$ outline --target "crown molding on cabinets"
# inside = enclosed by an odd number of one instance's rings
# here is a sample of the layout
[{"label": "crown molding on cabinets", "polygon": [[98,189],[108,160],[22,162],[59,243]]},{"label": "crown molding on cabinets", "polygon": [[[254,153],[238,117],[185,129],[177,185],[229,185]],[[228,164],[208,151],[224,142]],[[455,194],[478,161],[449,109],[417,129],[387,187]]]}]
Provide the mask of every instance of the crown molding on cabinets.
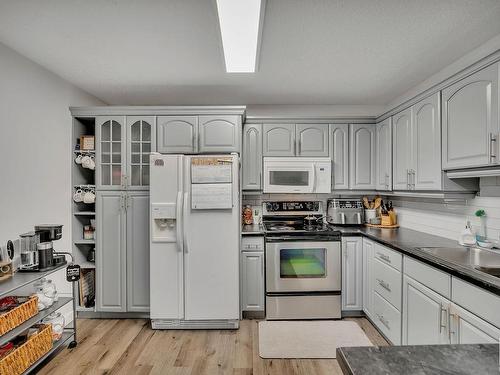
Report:
[{"label": "crown molding on cabinets", "polygon": [[73,117],[88,117],[103,116],[124,115],[128,116],[135,115],[215,115],[222,114],[226,115],[230,114],[243,116],[243,121],[246,111],[246,106],[92,106],[90,107],[70,107],[69,109]]},{"label": "crown molding on cabinets", "polygon": [[335,117],[286,117],[272,116],[268,117],[254,116],[247,116],[245,123],[293,123],[308,124],[306,123],[317,124],[323,123],[330,124],[338,124],[336,123],[344,124],[348,123],[351,124],[375,124],[376,116],[371,116]]},{"label": "crown molding on cabinets", "polygon": [[408,108],[429,96],[434,94],[475,73],[499,61],[500,61],[500,48],[494,52],[462,69],[458,72],[452,75],[447,78],[436,83],[429,88],[423,91],[417,95],[395,107],[387,111],[376,118],[376,122],[382,121],[391,116]]}]

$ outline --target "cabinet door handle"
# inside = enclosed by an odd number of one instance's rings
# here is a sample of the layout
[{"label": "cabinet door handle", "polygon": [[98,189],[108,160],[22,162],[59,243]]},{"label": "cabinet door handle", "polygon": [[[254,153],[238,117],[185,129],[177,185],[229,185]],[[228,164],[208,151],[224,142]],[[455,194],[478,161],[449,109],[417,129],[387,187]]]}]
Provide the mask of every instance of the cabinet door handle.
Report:
[{"label": "cabinet door handle", "polygon": [[300,157],[301,153],[301,141],[299,137],[298,142],[298,154]]},{"label": "cabinet door handle", "polygon": [[382,253],[378,252],[377,251],[377,255],[383,260],[388,263],[391,263],[390,257]]},{"label": "cabinet door handle", "polygon": [[[443,329],[447,329],[447,325],[445,321],[448,316],[448,311],[441,303],[440,310],[440,333],[442,333]],[[445,313],[445,319],[443,319],[443,313]]]},{"label": "cabinet door handle", "polygon": [[384,315],[377,314],[377,316],[380,322],[385,326],[386,326],[386,328],[390,330],[390,327],[388,321],[382,316]]},{"label": "cabinet door handle", "polygon": [[389,188],[389,175],[387,172],[385,175],[385,182],[386,190],[390,189]]},{"label": "cabinet door handle", "polygon": [[410,190],[410,182],[409,171],[408,169],[406,170],[407,174],[407,190]]},{"label": "cabinet door handle", "polygon": [[390,285],[382,280],[381,279],[377,279],[377,281],[381,287],[388,291],[389,292],[391,292]]},{"label": "cabinet door handle", "polygon": [[413,185],[412,183],[413,187],[413,190],[415,190],[416,178],[416,171],[414,170],[412,170],[413,180]]},{"label": "cabinet door handle", "polygon": [[490,144],[489,142],[490,150],[490,163],[493,163],[497,160],[493,160],[497,158],[496,152],[496,148],[497,138],[495,134],[491,133],[490,134]]},{"label": "cabinet door handle", "polygon": [[456,314],[450,312],[449,315],[449,340],[451,344],[452,342],[452,335],[455,335],[456,333],[456,329],[453,327],[455,326],[454,322],[456,315]]}]

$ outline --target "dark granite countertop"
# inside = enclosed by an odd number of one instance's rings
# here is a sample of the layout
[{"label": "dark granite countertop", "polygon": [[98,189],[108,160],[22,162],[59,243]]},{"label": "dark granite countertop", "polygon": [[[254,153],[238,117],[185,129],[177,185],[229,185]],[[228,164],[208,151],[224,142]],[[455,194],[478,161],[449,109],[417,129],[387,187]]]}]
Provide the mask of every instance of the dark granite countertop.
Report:
[{"label": "dark granite countertop", "polygon": [[431,254],[420,249],[422,247],[459,247],[458,242],[441,237],[405,228],[390,229],[363,227],[334,227],[341,232],[343,236],[364,236],[402,253],[409,255],[451,274],[492,292],[500,296],[500,278],[495,277],[479,271],[473,268],[450,262],[445,259]]},{"label": "dark granite countertop", "polygon": [[[500,296],[500,278],[495,277],[479,271],[473,268],[454,263],[419,249],[425,247],[459,247],[458,242],[453,240],[405,228],[389,229],[365,227],[356,227],[334,226],[334,229],[339,230],[343,236],[362,236],[366,237],[402,253],[411,256],[451,274],[474,284]],[[242,225],[242,235],[265,235],[263,225],[257,224],[255,225]]]},{"label": "dark granite countertop", "polygon": [[472,344],[470,345],[431,345],[409,346],[367,347],[347,347],[337,348],[337,359],[344,374],[357,375],[402,374],[409,375],[448,374],[499,374],[499,344]]}]

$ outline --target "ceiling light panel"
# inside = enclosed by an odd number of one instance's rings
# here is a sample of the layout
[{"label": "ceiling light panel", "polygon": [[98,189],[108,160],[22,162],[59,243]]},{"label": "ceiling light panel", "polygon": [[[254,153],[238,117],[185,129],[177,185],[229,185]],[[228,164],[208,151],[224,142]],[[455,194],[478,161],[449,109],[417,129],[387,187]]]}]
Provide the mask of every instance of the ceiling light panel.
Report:
[{"label": "ceiling light panel", "polygon": [[251,73],[256,71],[259,47],[261,29],[265,4],[265,0],[216,0],[223,47],[226,70],[229,73]]}]

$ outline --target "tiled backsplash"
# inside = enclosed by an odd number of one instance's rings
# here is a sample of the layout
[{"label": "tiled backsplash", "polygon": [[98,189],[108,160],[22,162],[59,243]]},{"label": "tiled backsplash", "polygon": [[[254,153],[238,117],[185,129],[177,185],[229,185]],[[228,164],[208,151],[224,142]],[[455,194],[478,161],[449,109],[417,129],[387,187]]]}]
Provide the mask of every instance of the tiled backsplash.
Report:
[{"label": "tiled backsplash", "polygon": [[[493,177],[489,178],[481,178],[481,196],[465,201],[443,203],[443,200],[412,198],[388,198],[394,202],[398,216],[399,224],[404,227],[456,240],[464,228],[466,221],[470,220],[474,230],[478,230],[480,226],[480,220],[474,214],[477,209],[484,209],[486,213],[486,233],[488,238],[498,241],[500,234],[500,178]],[[332,194],[301,194],[297,195],[283,194],[243,194],[242,205],[260,206],[265,200],[321,200],[325,202]]]}]

